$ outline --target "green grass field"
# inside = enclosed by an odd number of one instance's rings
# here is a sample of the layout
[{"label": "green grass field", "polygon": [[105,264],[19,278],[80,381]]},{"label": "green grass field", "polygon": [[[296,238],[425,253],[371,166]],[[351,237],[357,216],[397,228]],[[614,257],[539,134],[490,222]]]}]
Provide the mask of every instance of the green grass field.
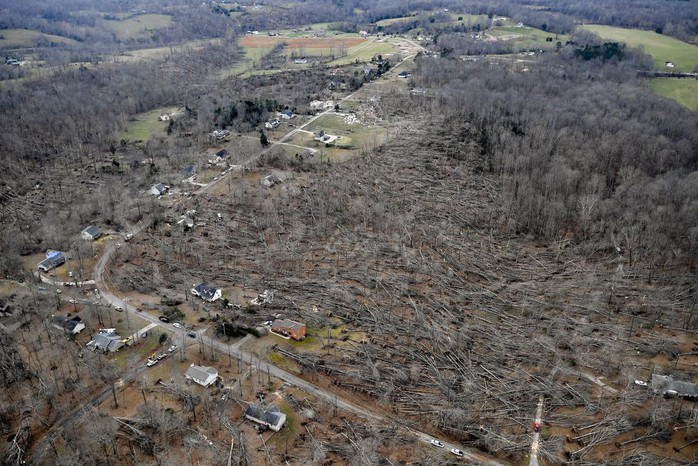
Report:
[{"label": "green grass field", "polygon": [[694,79],[676,78],[657,78],[652,80],[650,85],[653,90],[659,94],[672,99],[694,111],[698,111],[698,80]]},{"label": "green grass field", "polygon": [[328,63],[329,66],[338,66],[350,64],[356,62],[369,62],[374,57],[378,55],[385,55],[398,52],[397,47],[387,41],[379,42],[371,40],[363,44],[348,49],[348,54]]},{"label": "green grass field", "polygon": [[146,141],[155,136],[164,136],[169,122],[165,121],[158,121],[159,116],[166,113],[171,114],[178,111],[178,107],[164,107],[136,115],[133,119],[126,124],[126,128],[118,134],[117,139],[119,140],[123,139],[129,141]]},{"label": "green grass field", "polygon": [[[698,47],[668,36],[661,35],[651,31],[628,29],[599,25],[585,25],[584,29],[594,33],[605,39],[626,43],[629,47],[641,47],[653,57],[656,68],[660,70],[691,72],[698,64]],[[676,67],[671,69],[666,67],[666,61],[673,63]]]},{"label": "green grass field", "polygon": [[131,17],[127,19],[119,20],[105,20],[106,24],[114,33],[119,40],[141,39],[150,37],[151,31],[166,27],[172,24],[172,17],[168,15],[152,14],[145,14]]},{"label": "green grass field", "polygon": [[53,43],[58,44],[73,45],[79,42],[65,37],[47,34],[32,30],[22,29],[0,29],[0,48],[23,47],[30,47],[39,45],[44,43],[49,44]]},{"label": "green grass field", "polygon": [[[538,49],[548,49],[553,48],[558,41],[564,44],[568,39],[569,35],[550,33],[532,27],[502,26],[497,26],[494,29],[487,31],[487,35],[498,38],[498,40],[511,40],[519,49],[515,51],[525,51],[533,48]],[[547,41],[548,38],[553,40]]]}]

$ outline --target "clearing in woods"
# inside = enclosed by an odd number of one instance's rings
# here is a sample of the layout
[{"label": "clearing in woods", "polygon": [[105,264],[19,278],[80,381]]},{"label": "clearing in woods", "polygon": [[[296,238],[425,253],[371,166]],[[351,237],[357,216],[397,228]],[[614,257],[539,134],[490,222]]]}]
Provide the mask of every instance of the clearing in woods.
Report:
[{"label": "clearing in woods", "polygon": [[173,21],[171,15],[153,14],[145,14],[131,17],[127,19],[119,20],[106,20],[107,25],[114,33],[119,40],[142,39],[150,37],[150,32],[171,25]]},{"label": "clearing in woods", "polygon": [[698,81],[694,79],[676,78],[657,78],[652,80],[650,85],[653,90],[661,95],[672,99],[694,111],[698,111]]},{"label": "clearing in woods", "polygon": [[[692,45],[674,38],[662,35],[655,32],[598,25],[585,25],[583,28],[598,35],[602,38],[626,43],[629,47],[638,47],[642,48],[653,57],[655,67],[660,70],[686,72],[692,71],[698,64],[698,46]],[[667,68],[667,62],[673,63],[674,68]]]},{"label": "clearing in woods", "polygon": [[78,43],[76,40],[60,36],[42,33],[42,32],[26,29],[2,29],[0,32],[0,48],[21,47],[30,47],[45,44],[49,45],[54,44],[74,45]]},{"label": "clearing in woods", "polygon": [[240,38],[239,44],[246,49],[263,48],[271,48],[280,43],[285,43],[288,53],[295,52],[299,55],[331,55],[333,50],[337,54],[342,47],[346,49],[360,45],[367,41],[360,37],[321,37],[315,38],[293,37],[270,36],[254,35],[247,35]]}]

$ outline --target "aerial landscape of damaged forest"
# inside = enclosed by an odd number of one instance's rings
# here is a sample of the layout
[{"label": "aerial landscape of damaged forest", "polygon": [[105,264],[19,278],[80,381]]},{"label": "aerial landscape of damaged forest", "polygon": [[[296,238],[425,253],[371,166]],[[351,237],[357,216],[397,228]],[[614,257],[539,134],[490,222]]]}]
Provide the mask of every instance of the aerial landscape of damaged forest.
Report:
[{"label": "aerial landscape of damaged forest", "polygon": [[698,465],[698,10],[691,0],[267,0],[0,0],[0,433],[0,465],[557,465]]}]

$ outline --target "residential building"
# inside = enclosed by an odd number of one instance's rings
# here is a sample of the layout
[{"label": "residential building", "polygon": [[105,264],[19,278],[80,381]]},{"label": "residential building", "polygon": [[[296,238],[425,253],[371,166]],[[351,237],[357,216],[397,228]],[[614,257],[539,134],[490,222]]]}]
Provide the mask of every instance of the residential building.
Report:
[{"label": "residential building", "polygon": [[286,415],[280,411],[277,407],[271,406],[265,410],[262,406],[250,405],[245,412],[245,417],[254,422],[267,427],[276,432],[278,432],[283,426],[286,420]]},{"label": "residential building", "polygon": [[70,333],[74,335],[80,333],[86,326],[81,320],[81,318],[76,316],[71,318],[60,316],[53,318],[53,326],[60,329]]},{"label": "residential building", "polygon": [[99,228],[93,225],[91,225],[82,230],[81,235],[82,238],[86,240],[90,240],[92,241],[98,239],[102,234]]},{"label": "residential building", "polygon": [[191,380],[200,385],[207,387],[214,383],[218,378],[218,372],[215,368],[207,366],[199,366],[192,363],[185,373],[185,377],[189,380]]},{"label": "residential building", "polygon": [[110,331],[100,331],[86,346],[92,347],[96,350],[100,350],[104,352],[117,352],[124,344],[123,338],[115,333],[112,328]]},{"label": "residential building", "polygon": [[164,194],[169,190],[169,186],[165,185],[161,183],[158,183],[151,187],[149,193],[153,195],[160,196]]},{"label": "residential building", "polygon": [[297,341],[300,341],[304,339],[306,335],[306,328],[305,324],[290,320],[284,319],[277,319],[272,324],[271,328],[272,332],[291,338]]},{"label": "residential building", "polygon": [[47,272],[65,263],[66,261],[65,255],[59,251],[47,251],[47,257],[38,264],[38,269],[44,272]]},{"label": "residential building", "polygon": [[222,296],[222,290],[212,285],[202,283],[194,286],[191,290],[192,295],[199,297],[204,301],[213,302],[221,298]]}]

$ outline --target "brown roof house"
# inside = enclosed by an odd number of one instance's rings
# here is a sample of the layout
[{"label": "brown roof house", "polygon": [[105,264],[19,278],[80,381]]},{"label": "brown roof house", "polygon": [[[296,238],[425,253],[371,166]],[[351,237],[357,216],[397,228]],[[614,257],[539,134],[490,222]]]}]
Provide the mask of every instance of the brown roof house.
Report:
[{"label": "brown roof house", "polygon": [[305,324],[290,320],[282,319],[277,319],[272,324],[271,331],[282,336],[291,338],[297,341],[300,341],[304,339],[306,335],[306,328]]}]

